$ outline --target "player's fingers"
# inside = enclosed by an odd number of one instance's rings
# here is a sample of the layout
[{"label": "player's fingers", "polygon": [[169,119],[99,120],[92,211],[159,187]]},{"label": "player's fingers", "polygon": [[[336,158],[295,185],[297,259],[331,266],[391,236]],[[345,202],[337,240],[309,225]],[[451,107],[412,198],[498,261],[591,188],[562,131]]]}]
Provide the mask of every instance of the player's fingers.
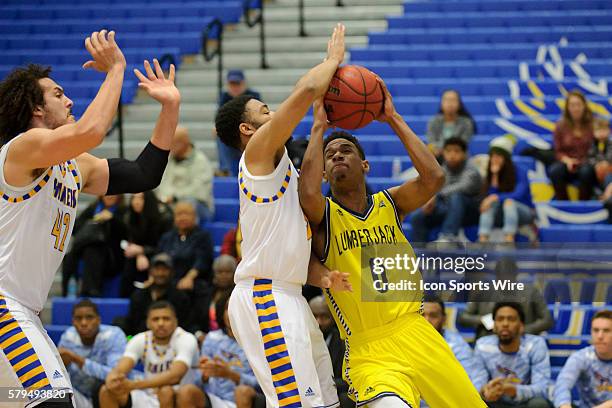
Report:
[{"label": "player's fingers", "polygon": [[92,45],[96,51],[99,51],[101,47],[98,36],[99,33],[97,32],[93,32],[90,37]]},{"label": "player's fingers", "polygon": [[168,80],[174,83],[175,79],[175,68],[174,64],[171,64],[170,67],[169,75]]},{"label": "player's fingers", "polygon": [[138,79],[142,82],[148,82],[148,79],[137,69],[133,69],[134,73]]},{"label": "player's fingers", "polygon": [[108,41],[106,37],[108,31],[105,29],[104,29],[99,32],[98,37],[99,42],[103,47],[107,47],[108,45]]},{"label": "player's fingers", "polygon": [[115,38],[115,31],[110,31],[108,34],[108,41],[110,44],[111,45],[116,45]]},{"label": "player's fingers", "polygon": [[91,54],[95,53],[95,49],[92,44],[90,36],[85,39],[85,47],[90,54]]},{"label": "player's fingers", "polygon": [[144,66],[147,76],[150,80],[154,81],[156,78],[155,74],[154,74],[150,64],[148,60],[145,60],[144,62]]},{"label": "player's fingers", "polygon": [[[150,87],[148,83],[139,82],[138,87],[144,90],[148,93],[149,93],[150,89]],[[178,288],[178,285],[177,286]]]},{"label": "player's fingers", "polygon": [[90,60],[86,62],[81,66],[85,69],[93,68],[95,63],[94,61]]},{"label": "player's fingers", "polygon": [[158,60],[155,57],[153,61],[154,65],[155,71],[157,78],[161,79],[165,79],[163,71],[160,65]]}]

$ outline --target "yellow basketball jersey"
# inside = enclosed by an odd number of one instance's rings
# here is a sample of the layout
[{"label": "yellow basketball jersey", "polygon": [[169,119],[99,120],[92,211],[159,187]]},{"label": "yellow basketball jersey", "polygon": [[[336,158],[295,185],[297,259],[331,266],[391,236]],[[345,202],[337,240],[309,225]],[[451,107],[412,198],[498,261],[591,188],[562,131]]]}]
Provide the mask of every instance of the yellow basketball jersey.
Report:
[{"label": "yellow basketball jersey", "polygon": [[420,312],[422,308],[422,292],[420,288],[421,275],[418,268],[414,268],[416,257],[412,248],[403,233],[395,204],[389,193],[385,190],[368,197],[368,205],[364,214],[358,214],[344,207],[332,199],[327,198],[324,222],[326,241],[322,262],[330,269],[349,273],[354,292],[326,290],[326,298],[343,337],[386,325],[406,314]]}]

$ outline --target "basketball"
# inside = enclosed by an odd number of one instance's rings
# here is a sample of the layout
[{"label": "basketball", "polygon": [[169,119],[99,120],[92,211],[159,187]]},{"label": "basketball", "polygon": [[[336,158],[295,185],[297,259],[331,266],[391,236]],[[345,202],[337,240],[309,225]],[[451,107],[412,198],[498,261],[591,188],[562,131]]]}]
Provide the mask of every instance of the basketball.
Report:
[{"label": "basketball", "polygon": [[332,125],[346,129],[357,129],[366,126],[378,116],[382,110],[384,98],[383,93],[374,73],[364,67],[353,65],[347,65],[338,69],[331,81],[324,100],[324,104],[328,119]]}]

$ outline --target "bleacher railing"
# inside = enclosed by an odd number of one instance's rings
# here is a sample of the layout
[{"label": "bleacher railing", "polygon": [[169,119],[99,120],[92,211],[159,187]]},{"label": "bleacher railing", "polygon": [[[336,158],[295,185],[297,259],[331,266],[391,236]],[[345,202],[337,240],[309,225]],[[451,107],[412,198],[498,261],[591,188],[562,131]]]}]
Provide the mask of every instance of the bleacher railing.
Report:
[{"label": "bleacher railing", "polygon": [[[217,95],[221,95],[223,88],[223,59],[222,55],[223,27],[223,23],[218,19],[216,18],[208,24],[204,29],[202,33],[202,55],[205,61],[209,62],[216,56],[218,56],[218,62],[217,66],[218,76],[217,87],[218,85],[218,91]],[[216,45],[215,49],[210,50],[210,46],[214,45]]]},{"label": "bleacher railing", "polygon": [[245,22],[249,28],[252,28],[259,24],[260,26],[260,58],[261,56],[260,68],[265,69],[269,68],[266,60],[265,39],[265,30],[264,7],[264,0],[244,0],[243,5],[243,13]]},{"label": "bleacher railing", "polygon": [[[304,0],[299,0],[298,3],[298,9],[299,29],[299,33],[301,37],[304,37],[309,36],[308,35],[305,29],[305,17]],[[344,5],[343,0],[336,0],[336,7],[344,7]]]}]

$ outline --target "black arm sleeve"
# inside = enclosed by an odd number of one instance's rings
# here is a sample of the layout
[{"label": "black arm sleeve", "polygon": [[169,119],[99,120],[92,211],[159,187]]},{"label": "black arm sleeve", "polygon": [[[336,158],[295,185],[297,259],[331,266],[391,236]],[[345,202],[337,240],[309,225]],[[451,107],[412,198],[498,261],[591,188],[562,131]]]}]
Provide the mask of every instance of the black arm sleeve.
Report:
[{"label": "black arm sleeve", "polygon": [[168,161],[169,151],[160,149],[149,142],[135,161],[114,158],[108,159],[109,173],[109,179],[107,195],[111,195],[127,193],[136,193],[151,190],[157,187],[161,180]]}]

